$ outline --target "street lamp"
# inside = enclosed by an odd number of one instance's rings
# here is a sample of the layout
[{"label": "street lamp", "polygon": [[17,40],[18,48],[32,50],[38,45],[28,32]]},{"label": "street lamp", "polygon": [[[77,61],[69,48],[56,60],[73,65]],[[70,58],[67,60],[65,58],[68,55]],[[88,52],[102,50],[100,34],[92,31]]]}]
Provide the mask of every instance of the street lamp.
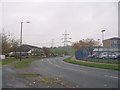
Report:
[{"label": "street lamp", "polygon": [[[22,53],[21,55],[22,49],[22,35],[23,23],[25,22],[21,22],[21,27],[20,40],[20,62],[22,58]],[[24,23],[31,23],[28,21],[26,22]]]},{"label": "street lamp", "polygon": [[100,41],[99,43],[100,39],[98,39],[98,56],[99,58],[99,53],[100,43]]},{"label": "street lamp", "polygon": [[104,34],[105,30],[100,31],[102,32],[102,43],[104,39]]},{"label": "street lamp", "polygon": [[[100,39],[98,39],[98,59],[100,54],[99,52],[100,44],[99,40],[100,42]],[[98,61],[99,63],[99,58]]]},{"label": "street lamp", "polygon": [[[102,44],[104,39],[104,34],[105,30],[100,31],[102,32]],[[104,45],[103,47],[103,52],[104,50]]]}]

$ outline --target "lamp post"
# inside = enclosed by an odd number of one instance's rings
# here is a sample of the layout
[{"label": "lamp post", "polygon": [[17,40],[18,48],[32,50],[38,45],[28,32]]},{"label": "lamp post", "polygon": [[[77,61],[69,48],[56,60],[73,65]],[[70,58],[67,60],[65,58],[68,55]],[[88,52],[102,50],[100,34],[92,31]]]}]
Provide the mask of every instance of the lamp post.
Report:
[{"label": "lamp post", "polygon": [[[22,52],[21,54],[22,50],[22,35],[23,23],[25,22],[21,22],[21,26],[20,39],[20,62],[22,59]],[[26,22],[24,23],[31,23],[28,21]]]},{"label": "lamp post", "polygon": [[98,58],[99,56],[99,52],[100,44],[99,43],[100,39],[98,39]]},{"label": "lamp post", "polygon": [[[102,44],[104,39],[104,34],[105,30],[100,31],[102,32]],[[104,51],[104,45],[103,47],[103,53]]]},{"label": "lamp post", "polygon": [[98,39],[98,62],[99,62],[100,50],[100,45],[101,47],[100,40],[101,39]]}]

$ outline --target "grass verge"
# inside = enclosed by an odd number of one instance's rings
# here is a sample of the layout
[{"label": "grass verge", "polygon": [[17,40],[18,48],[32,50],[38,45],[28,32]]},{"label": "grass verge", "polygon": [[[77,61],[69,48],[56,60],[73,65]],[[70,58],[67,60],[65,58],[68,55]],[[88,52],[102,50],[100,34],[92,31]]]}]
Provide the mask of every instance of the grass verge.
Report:
[{"label": "grass verge", "polygon": [[23,59],[20,61],[16,63],[14,67],[17,68],[22,68],[26,67],[30,65],[33,60],[34,62],[34,60],[30,58],[26,58],[24,59]]},{"label": "grass verge", "polygon": [[2,65],[2,61],[0,61],[0,65]]},{"label": "grass verge", "polygon": [[21,60],[10,57],[7,57],[7,58],[1,61],[0,60],[0,65],[4,65],[9,64],[15,62],[14,65],[15,68],[22,68],[26,67],[30,65],[32,61],[38,60],[42,59],[40,57],[34,58],[36,57],[24,58],[20,61]]},{"label": "grass verge", "polygon": [[51,84],[59,83],[58,82],[58,81],[54,79],[46,78],[48,77],[43,77],[43,79],[42,77],[40,81],[44,83]]},{"label": "grass verge", "polygon": [[18,61],[18,59],[12,58],[7,58],[1,61],[0,62],[3,66],[4,65],[9,64],[13,62]]},{"label": "grass verge", "polygon": [[24,78],[33,79],[38,82],[42,82],[48,84],[54,84],[59,83],[59,81],[55,79],[50,79],[52,78],[45,77],[39,74],[28,74],[18,73],[17,75]]},{"label": "grass verge", "polygon": [[116,70],[120,70],[119,65],[117,64],[113,64],[103,63],[93,62],[78,60],[80,61],[69,58],[66,58],[65,60],[64,58],[64,61],[70,63],[80,65],[86,66],[99,68],[108,69]]}]

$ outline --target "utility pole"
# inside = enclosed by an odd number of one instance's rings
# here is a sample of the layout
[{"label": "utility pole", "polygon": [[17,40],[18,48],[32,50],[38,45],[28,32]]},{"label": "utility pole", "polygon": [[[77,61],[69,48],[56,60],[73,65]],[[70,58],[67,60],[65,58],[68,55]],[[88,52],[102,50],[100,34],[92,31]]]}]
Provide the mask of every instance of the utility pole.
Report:
[{"label": "utility pole", "polygon": [[69,34],[67,34],[66,30],[64,34],[62,34],[63,36],[62,40],[64,41],[62,43],[64,44],[65,52],[65,56],[67,52],[67,48],[68,44],[69,43],[71,38],[68,37]]},{"label": "utility pole", "polygon": [[54,54],[53,52],[54,52],[53,48],[54,50],[54,39],[52,39],[51,44],[51,56],[55,55]]},{"label": "utility pole", "polygon": [[54,46],[54,39],[52,39],[51,44],[51,48],[55,47]]}]

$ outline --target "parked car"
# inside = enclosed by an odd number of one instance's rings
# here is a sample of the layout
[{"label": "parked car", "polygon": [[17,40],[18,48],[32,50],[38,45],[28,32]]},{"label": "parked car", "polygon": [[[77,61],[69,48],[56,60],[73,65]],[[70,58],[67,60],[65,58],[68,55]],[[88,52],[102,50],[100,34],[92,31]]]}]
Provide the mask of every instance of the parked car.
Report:
[{"label": "parked car", "polygon": [[63,54],[61,55],[60,56],[60,57],[64,57],[66,55]]},{"label": "parked car", "polygon": [[96,54],[91,54],[93,55],[88,55],[88,58],[95,58],[96,56]]},{"label": "parked car", "polygon": [[109,54],[106,52],[102,53],[99,55],[99,58],[103,59],[108,58],[113,59],[117,58],[117,55],[113,53],[109,53]]},{"label": "parked car", "polygon": [[103,59],[109,57],[107,55],[103,54],[104,55],[100,55],[99,58]]},{"label": "parked car", "polygon": [[117,56],[112,59],[116,59],[120,60],[120,53],[119,55],[115,55]]},{"label": "parked car", "polygon": [[110,55],[107,57],[113,59],[116,58],[116,55],[114,54]]}]

